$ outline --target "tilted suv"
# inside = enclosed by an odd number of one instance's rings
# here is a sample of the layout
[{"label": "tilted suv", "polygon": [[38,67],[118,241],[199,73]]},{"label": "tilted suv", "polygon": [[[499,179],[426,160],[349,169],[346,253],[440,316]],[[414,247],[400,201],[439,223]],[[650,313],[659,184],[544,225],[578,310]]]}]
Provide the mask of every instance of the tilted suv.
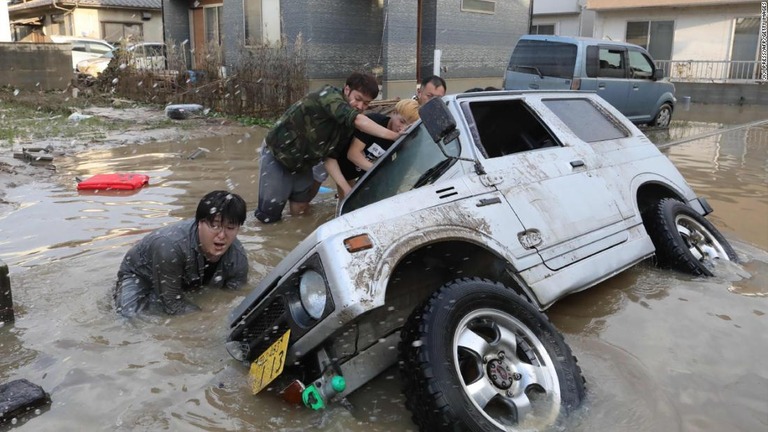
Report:
[{"label": "tilted suv", "polygon": [[315,408],[352,392],[397,362],[407,406],[421,430],[526,430],[546,427],[580,404],[586,392],[580,369],[561,335],[541,312],[563,296],[588,288],[655,254],[659,263],[696,274],[710,275],[716,260],[736,260],[735,252],[721,234],[703,217],[712,210],[704,199],[697,197],[672,163],[628,120],[596,94],[573,92],[499,92],[464,93],[431,101],[420,109],[421,121],[385,153],[340,205],[338,216],[317,228],[278,264],[230,315],[227,348],[232,356],[248,365],[254,393],[269,387]]},{"label": "tilted suv", "polygon": [[615,107],[634,123],[665,127],[669,125],[676,100],[674,84],[663,78],[663,71],[657,68],[649,53],[640,46],[623,42],[577,37],[534,35],[526,35],[520,39],[513,50],[504,80],[503,88],[509,90],[520,90],[539,89],[543,90],[564,89],[594,91]]}]

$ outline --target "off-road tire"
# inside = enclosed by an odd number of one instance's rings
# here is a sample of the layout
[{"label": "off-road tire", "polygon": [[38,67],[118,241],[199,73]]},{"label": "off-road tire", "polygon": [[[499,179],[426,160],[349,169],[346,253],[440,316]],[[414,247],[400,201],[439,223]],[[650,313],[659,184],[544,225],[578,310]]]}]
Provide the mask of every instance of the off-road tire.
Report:
[{"label": "off-road tire", "polygon": [[737,262],[738,258],[736,253],[728,242],[712,224],[688,205],[672,198],[667,198],[659,201],[643,215],[643,220],[647,231],[656,248],[656,261],[659,266],[678,270],[696,275],[712,276],[713,260],[724,259]]},{"label": "off-road tire", "polygon": [[[516,425],[501,425],[489,407],[502,404],[502,410],[514,409],[508,415],[517,416],[518,409],[525,409],[525,403],[510,404],[509,392],[525,401],[533,402],[521,392],[523,387],[539,386],[538,378],[542,378],[547,395],[555,402],[539,401],[546,408],[536,413],[543,413],[539,427],[543,428],[555,424],[560,417],[580,405],[585,396],[584,380],[575,358],[561,335],[543,314],[526,299],[503,285],[486,280],[474,278],[454,280],[443,286],[413,312],[401,332],[399,369],[407,408],[421,431],[480,431],[511,429]],[[482,408],[468,393],[467,385],[464,381],[468,371],[474,371],[472,382],[480,385],[493,396]],[[491,378],[492,365],[499,365],[492,353],[503,347],[511,348],[501,360],[513,367],[505,371],[521,371],[524,377],[512,378],[513,374],[502,373]],[[480,359],[470,349],[460,347],[458,336],[481,336],[485,342],[477,347],[488,348]],[[497,385],[502,374],[507,376],[507,381]],[[494,342],[492,329],[500,330]],[[511,340],[514,335],[514,349],[506,342]],[[461,371],[455,366],[458,361],[463,365]],[[511,382],[513,387],[504,389]],[[507,419],[513,424],[516,419]],[[530,426],[530,419],[524,425]]]}]

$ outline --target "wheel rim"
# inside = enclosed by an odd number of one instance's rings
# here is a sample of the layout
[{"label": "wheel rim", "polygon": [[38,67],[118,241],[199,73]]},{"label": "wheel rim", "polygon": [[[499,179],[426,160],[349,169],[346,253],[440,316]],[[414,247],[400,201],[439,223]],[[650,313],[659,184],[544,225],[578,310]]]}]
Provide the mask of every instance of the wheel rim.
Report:
[{"label": "wheel rim", "polygon": [[465,316],[458,325],[453,339],[453,362],[464,392],[483,416],[497,427],[503,430],[520,427],[539,429],[554,424],[561,410],[561,393],[555,365],[541,342],[525,324],[508,314],[495,309],[479,309]]},{"label": "wheel rim", "polygon": [[665,106],[663,107],[662,107],[658,115],[656,125],[662,127],[667,127],[671,120],[671,112],[669,108]]},{"label": "wheel rim", "polygon": [[686,215],[677,215],[675,222],[677,231],[681,236],[686,246],[694,258],[698,261],[704,263],[711,262],[717,259],[731,260],[728,253],[720,241],[704,226],[694,219]]}]

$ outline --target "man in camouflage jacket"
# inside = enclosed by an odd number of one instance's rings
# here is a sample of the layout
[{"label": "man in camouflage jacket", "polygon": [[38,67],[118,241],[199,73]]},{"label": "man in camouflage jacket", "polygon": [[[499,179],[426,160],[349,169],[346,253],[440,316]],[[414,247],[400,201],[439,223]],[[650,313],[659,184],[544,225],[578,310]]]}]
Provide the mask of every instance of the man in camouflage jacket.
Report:
[{"label": "man in camouflage jacket", "polygon": [[323,161],[338,145],[347,145],[356,129],[383,139],[396,140],[400,135],[377,124],[362,113],[373,99],[378,96],[378,84],[373,76],[355,72],[349,76],[343,89],[327,85],[319,90],[308,94],[289,108],[268,133],[261,148],[258,207],[254,215],[263,223],[275,222],[281,219],[286,202],[290,202],[290,212],[295,215],[304,213],[309,208],[309,201],[314,197],[312,167]]}]

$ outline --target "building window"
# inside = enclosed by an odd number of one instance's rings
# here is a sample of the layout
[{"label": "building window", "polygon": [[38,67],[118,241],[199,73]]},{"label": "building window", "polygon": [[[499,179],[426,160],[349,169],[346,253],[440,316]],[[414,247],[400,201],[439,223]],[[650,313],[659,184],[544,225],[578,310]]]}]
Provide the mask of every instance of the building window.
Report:
[{"label": "building window", "polygon": [[221,46],[221,35],[222,31],[221,24],[221,16],[222,6],[216,6],[214,7],[208,7],[204,8],[205,29],[206,41],[209,44],[213,43]]},{"label": "building window", "polygon": [[731,50],[731,64],[729,74],[729,78],[734,79],[756,79],[755,71],[758,64],[754,63],[757,60],[760,31],[760,17],[744,17],[735,19],[733,40]]},{"label": "building window", "polygon": [[103,39],[113,44],[118,44],[120,41],[133,42],[143,41],[143,25],[139,23],[102,22],[102,29]]},{"label": "building window", "polygon": [[281,40],[281,31],[280,0],[243,0],[244,12],[245,36],[245,45],[258,45],[267,43],[278,42]]},{"label": "building window", "polygon": [[654,59],[661,60],[671,60],[672,52],[672,46],[674,35],[674,21],[638,21],[627,23],[626,36],[626,42],[638,45],[646,49]]},{"label": "building window", "polygon": [[246,45],[258,45],[262,43],[262,0],[244,0],[245,35],[245,41]]},{"label": "building window", "polygon": [[530,34],[535,35],[555,35],[555,24],[539,24],[537,25],[532,25],[530,30]]},{"label": "building window", "polygon": [[496,1],[488,0],[461,0],[461,11],[466,12],[475,12],[491,14],[495,14],[495,9]]}]

